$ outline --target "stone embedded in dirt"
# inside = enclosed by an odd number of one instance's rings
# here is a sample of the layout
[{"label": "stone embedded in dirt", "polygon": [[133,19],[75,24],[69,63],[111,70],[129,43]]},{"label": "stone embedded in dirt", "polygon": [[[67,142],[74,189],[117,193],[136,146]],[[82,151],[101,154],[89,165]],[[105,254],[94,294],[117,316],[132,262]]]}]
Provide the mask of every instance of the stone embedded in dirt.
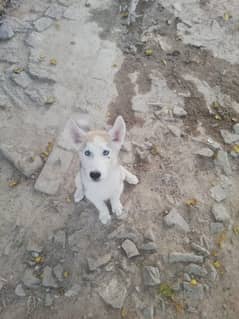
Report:
[{"label": "stone embedded in dirt", "polygon": [[183,282],[183,286],[184,296],[187,298],[194,300],[202,300],[204,297],[204,289],[202,284],[197,284],[196,286],[192,286],[191,284],[187,282]]},{"label": "stone embedded in dirt", "polygon": [[169,125],[167,126],[170,132],[177,137],[181,137],[182,133],[180,128],[175,125]]},{"label": "stone embedded in dirt", "polygon": [[26,294],[22,286],[22,284],[18,284],[15,289],[15,294],[20,297],[25,297],[26,295]]},{"label": "stone embedded in dirt", "polygon": [[35,28],[37,32],[41,32],[47,29],[52,25],[53,21],[53,20],[47,17],[42,17],[40,18],[33,23]]},{"label": "stone embedded in dirt", "polygon": [[231,175],[232,171],[231,166],[229,161],[227,152],[223,151],[224,150],[219,150],[216,157],[215,161],[215,165],[221,169],[226,175]]},{"label": "stone embedded in dirt", "polygon": [[222,232],[226,229],[225,228],[223,224],[224,223],[217,222],[214,222],[210,223],[210,231],[212,235]]},{"label": "stone embedded in dirt", "polygon": [[13,72],[11,75],[11,80],[17,85],[24,89],[25,89],[29,86],[31,85],[32,81],[29,76],[28,76],[26,72],[23,71],[18,74],[17,74]]},{"label": "stone embedded in dirt", "polygon": [[48,159],[37,180],[34,187],[38,191],[45,193],[49,195],[55,195],[58,191],[64,180],[65,175],[69,168],[73,159],[73,153],[63,150],[58,147],[54,147]]},{"label": "stone embedded in dirt", "polygon": [[192,253],[181,253],[176,252],[169,254],[169,263],[181,263],[179,262],[186,263],[191,263],[202,264],[204,260],[204,257],[202,256],[196,255]]},{"label": "stone embedded in dirt", "polygon": [[221,136],[222,136],[225,143],[228,144],[232,144],[238,142],[239,142],[239,134],[235,134],[223,129],[220,130]]},{"label": "stone embedded in dirt", "polygon": [[39,170],[42,167],[43,163],[40,157],[41,156],[36,155],[33,153],[21,148],[18,149],[15,145],[12,145],[0,144],[0,151],[6,159],[10,161],[21,173],[27,177],[29,177]]},{"label": "stone embedded in dirt", "polygon": [[52,274],[52,269],[48,266],[46,266],[43,271],[42,285],[45,287],[50,288],[57,288],[58,286]]},{"label": "stone embedded in dirt", "polygon": [[120,309],[122,308],[127,294],[127,289],[122,280],[120,280],[116,277],[114,277],[107,281],[104,280],[102,284],[98,289],[98,293],[105,303],[113,307],[113,308]]},{"label": "stone embedded in dirt", "polygon": [[126,254],[128,258],[130,258],[135,257],[139,255],[139,252],[135,244],[130,240],[126,239],[122,244],[122,247]]},{"label": "stone embedded in dirt", "polygon": [[217,142],[211,138],[208,138],[207,141],[208,146],[210,147],[215,151],[219,150],[220,148],[221,150],[221,145]]},{"label": "stone embedded in dirt", "polygon": [[236,133],[234,134],[239,134],[239,123],[237,123],[233,125],[233,131]]},{"label": "stone embedded in dirt", "polygon": [[12,38],[14,36],[14,32],[10,24],[6,21],[1,21],[0,24],[0,41],[4,40],[8,40]]},{"label": "stone embedded in dirt", "polygon": [[198,155],[202,157],[206,157],[209,158],[213,157],[214,153],[210,148],[203,148],[201,149],[200,149],[194,153],[194,154]]},{"label": "stone embedded in dirt", "polygon": [[[190,282],[191,280],[191,278],[189,274],[188,273],[184,273],[183,278],[184,281]],[[185,270],[186,272],[186,269]]]},{"label": "stone embedded in dirt", "polygon": [[214,282],[218,277],[218,275],[217,271],[213,265],[209,264],[207,265],[208,273],[208,278],[209,280]]},{"label": "stone embedded in dirt", "polygon": [[186,266],[184,270],[188,273],[194,276],[202,277],[206,277],[208,273],[206,269],[205,268],[200,266],[196,264],[195,264],[192,263],[187,266]]},{"label": "stone embedded in dirt", "polygon": [[212,208],[212,212],[214,217],[217,222],[221,222],[226,223],[230,221],[230,216],[227,210],[224,205],[220,204],[214,204]]},{"label": "stone embedded in dirt", "polygon": [[56,4],[51,4],[47,10],[46,11],[44,15],[51,18],[59,20],[57,19],[60,19],[62,17],[64,10],[65,9],[61,6]]},{"label": "stone embedded in dirt", "polygon": [[117,228],[107,236],[109,237],[107,238],[112,239],[120,239],[118,240],[124,239],[128,239],[133,241],[137,243],[139,239],[140,235],[135,231],[133,232],[132,230],[128,229],[126,229],[125,225],[122,224],[122,225]]},{"label": "stone embedded in dirt", "polygon": [[34,288],[34,289],[39,287],[40,281],[40,279],[35,277],[32,270],[30,269],[26,269],[23,276],[22,281],[24,285],[28,288]]},{"label": "stone embedded in dirt", "polygon": [[151,227],[147,227],[144,231],[144,235],[143,236],[145,241],[149,241],[154,242],[155,240],[155,235]]},{"label": "stone embedded in dirt", "polygon": [[68,297],[72,297],[77,296],[80,292],[82,288],[81,285],[77,284],[74,284],[70,289],[65,292],[64,296]]},{"label": "stone embedded in dirt", "polygon": [[90,271],[94,271],[98,268],[104,266],[110,262],[112,256],[110,255],[112,254],[106,254],[106,255],[99,257],[95,259],[96,258],[89,258],[87,259],[88,265],[88,267]]},{"label": "stone embedded in dirt", "polygon": [[140,250],[144,253],[155,253],[157,250],[157,245],[153,242],[147,242],[149,243],[145,243],[142,245]]},{"label": "stone embedded in dirt", "polygon": [[143,275],[144,281],[145,286],[155,286],[160,284],[161,283],[160,276],[160,272],[158,267],[149,266],[145,266],[143,271]]},{"label": "stone embedded in dirt", "polygon": [[208,257],[210,254],[210,252],[205,248],[197,244],[192,242],[191,245],[192,249],[201,254],[204,256]]},{"label": "stone embedded in dirt", "polygon": [[60,246],[64,249],[65,249],[66,241],[66,234],[64,230],[58,230],[53,237],[54,241],[54,243]]},{"label": "stone embedded in dirt", "polygon": [[63,281],[64,277],[63,279],[63,266],[61,264],[57,264],[53,269],[53,272],[54,274],[57,279],[57,280],[62,281]]},{"label": "stone embedded in dirt", "polygon": [[190,231],[190,227],[189,226],[185,220],[178,212],[176,208],[173,208],[164,218],[164,222],[167,226],[172,227],[174,226],[177,229],[181,231],[188,232]]},{"label": "stone embedded in dirt", "polygon": [[176,106],[173,108],[173,112],[174,116],[179,117],[184,117],[188,114],[187,113],[182,107]]},{"label": "stone embedded in dirt", "polygon": [[48,307],[52,306],[53,304],[54,298],[51,294],[47,293],[45,297],[45,306]]},{"label": "stone embedded in dirt", "polygon": [[143,319],[152,319],[156,318],[154,316],[154,307],[155,306],[151,305],[149,306],[148,306],[144,308],[142,313],[143,315]]},{"label": "stone embedded in dirt", "polygon": [[226,190],[221,184],[215,186],[210,189],[210,194],[212,198],[218,202],[220,202],[224,200],[224,198],[225,200],[227,196],[227,192]]}]

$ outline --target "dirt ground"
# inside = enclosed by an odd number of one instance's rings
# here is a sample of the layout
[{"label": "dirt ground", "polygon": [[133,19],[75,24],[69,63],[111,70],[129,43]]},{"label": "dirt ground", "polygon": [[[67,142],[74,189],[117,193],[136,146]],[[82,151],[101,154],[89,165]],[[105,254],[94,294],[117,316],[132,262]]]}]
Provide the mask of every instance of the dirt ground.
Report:
[{"label": "dirt ground", "polygon": [[[0,269],[0,318],[67,319],[91,318],[160,319],[182,318],[199,319],[238,319],[239,253],[239,63],[239,5],[237,1],[215,0],[141,0],[137,1],[83,0],[21,0],[10,2],[5,10],[0,27]],[[139,177],[140,183],[136,186],[126,185],[122,200],[126,213],[120,220],[114,216],[110,225],[105,226],[100,223],[96,209],[86,199],[78,204],[73,203],[74,180],[79,164],[77,155],[69,146],[64,128],[69,118],[88,119],[92,128],[109,126],[120,113],[127,123],[127,140],[121,154],[121,162]],[[138,252],[130,259],[122,247],[127,239]],[[181,260],[173,261],[174,254],[181,254]],[[7,26],[7,39],[2,39],[6,33],[1,27]]]}]

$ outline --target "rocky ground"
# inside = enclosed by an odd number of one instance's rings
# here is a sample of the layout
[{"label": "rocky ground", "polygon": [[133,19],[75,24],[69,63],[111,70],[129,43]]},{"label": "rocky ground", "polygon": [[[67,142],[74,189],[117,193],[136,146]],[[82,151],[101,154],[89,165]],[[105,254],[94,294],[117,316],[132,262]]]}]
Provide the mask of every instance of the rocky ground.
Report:
[{"label": "rocky ground", "polygon": [[[0,229],[0,314],[1,319],[30,318],[85,319],[89,318],[167,319],[172,318],[239,319],[238,287],[239,243],[239,164],[239,5],[237,0],[157,0],[153,1],[67,0],[20,0],[16,1],[0,1],[2,15],[0,27]],[[127,140],[122,151],[122,163],[139,176],[140,182],[136,187],[127,186],[122,199],[127,214],[120,220],[113,218],[111,225],[103,226],[99,221],[96,209],[85,200],[76,205],[73,203],[74,179],[79,162],[67,136],[67,121],[71,116],[81,123],[89,121],[92,127],[105,127],[113,122],[118,113],[124,116],[128,127]]]}]

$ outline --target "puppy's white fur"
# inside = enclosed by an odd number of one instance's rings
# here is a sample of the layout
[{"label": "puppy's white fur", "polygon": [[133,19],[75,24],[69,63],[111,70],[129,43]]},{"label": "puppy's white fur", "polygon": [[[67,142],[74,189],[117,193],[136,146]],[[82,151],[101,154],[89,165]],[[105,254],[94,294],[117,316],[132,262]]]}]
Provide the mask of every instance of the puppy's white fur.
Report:
[{"label": "puppy's white fur", "polygon": [[[112,208],[112,212],[118,216],[122,214],[123,208],[120,201],[120,197],[123,191],[124,184],[124,180],[131,184],[138,184],[138,178],[119,164],[118,159],[119,152],[125,138],[126,130],[125,122],[121,116],[118,116],[112,128],[108,131],[93,131],[85,132],[72,121],[70,129],[74,142],[78,147],[80,158],[80,170],[75,179],[76,189],[74,196],[75,202],[78,202],[84,198],[84,196],[93,203],[98,210],[100,221],[104,224],[110,222],[111,217],[105,201],[109,200]],[[91,175],[95,173],[95,172],[101,175],[97,180],[94,180]]]}]

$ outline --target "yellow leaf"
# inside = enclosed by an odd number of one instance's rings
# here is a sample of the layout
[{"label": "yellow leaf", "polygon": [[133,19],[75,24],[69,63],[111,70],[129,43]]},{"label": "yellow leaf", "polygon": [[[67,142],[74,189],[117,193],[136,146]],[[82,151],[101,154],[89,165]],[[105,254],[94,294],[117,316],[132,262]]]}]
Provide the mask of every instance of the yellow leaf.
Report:
[{"label": "yellow leaf", "polygon": [[214,257],[218,256],[218,252],[215,250],[214,249],[211,253],[212,256]]},{"label": "yellow leaf", "polygon": [[192,207],[197,205],[198,203],[197,199],[193,198],[191,199],[190,199],[185,202],[187,206],[191,206]]},{"label": "yellow leaf", "polygon": [[152,145],[151,150],[150,151],[153,156],[159,155],[159,147],[156,145]]},{"label": "yellow leaf", "polygon": [[121,312],[121,318],[126,318],[127,314],[127,309],[124,307],[122,307]]},{"label": "yellow leaf", "polygon": [[239,225],[233,227],[233,231],[235,235],[239,235]]},{"label": "yellow leaf", "polygon": [[198,284],[197,280],[196,279],[192,279],[190,283],[192,286],[197,286]]},{"label": "yellow leaf", "polygon": [[129,13],[128,12],[124,12],[120,15],[125,18],[128,17]]},{"label": "yellow leaf", "polygon": [[146,49],[145,52],[146,57],[147,56],[151,56],[153,54],[153,50],[151,49]]},{"label": "yellow leaf", "polygon": [[8,186],[12,188],[16,187],[19,183],[18,181],[14,180],[10,181],[10,183],[9,181]]},{"label": "yellow leaf", "polygon": [[50,64],[53,65],[57,65],[57,60],[55,58],[51,58],[50,60]]},{"label": "yellow leaf", "polygon": [[217,260],[213,262],[213,266],[217,269],[220,269],[221,267],[221,263]]},{"label": "yellow leaf", "polygon": [[42,151],[44,152],[40,152],[42,153],[40,154],[43,158],[47,158],[49,155],[50,154],[46,151]]},{"label": "yellow leaf", "polygon": [[211,107],[215,109],[219,109],[220,108],[220,104],[216,101],[214,101],[211,105]]},{"label": "yellow leaf", "polygon": [[223,233],[219,234],[218,238],[216,240],[216,244],[220,247],[218,248],[222,248],[222,246],[226,239],[226,233],[225,232],[221,232]]},{"label": "yellow leaf", "polygon": [[68,273],[70,272],[66,271],[63,273],[64,278],[68,278],[70,274]]},{"label": "yellow leaf", "polygon": [[112,67],[116,68],[117,66],[117,64],[113,64]]},{"label": "yellow leaf", "polygon": [[224,13],[224,18],[223,16],[224,20],[224,21],[228,21],[230,17],[231,17],[229,13]]},{"label": "yellow leaf", "polygon": [[215,117],[216,120],[222,120],[222,117],[218,114],[216,114]]},{"label": "yellow leaf", "polygon": [[13,72],[17,74],[22,73],[20,72],[24,71],[24,68],[20,67],[17,67],[13,69]]},{"label": "yellow leaf", "polygon": [[48,105],[52,104],[56,102],[56,98],[53,96],[48,96],[46,99],[45,104],[49,104]]},{"label": "yellow leaf", "polygon": [[232,148],[232,149],[235,153],[239,153],[239,144],[235,144]]},{"label": "yellow leaf", "polygon": [[51,152],[53,148],[53,143],[52,142],[48,142],[48,144],[46,150],[48,153],[52,153]]},{"label": "yellow leaf", "polygon": [[66,198],[66,202],[69,203],[71,202],[71,200],[70,196],[67,196]]},{"label": "yellow leaf", "polygon": [[34,258],[35,263],[39,264],[43,264],[45,260],[46,259],[42,256],[38,256]]},{"label": "yellow leaf", "polygon": [[165,66],[167,65],[167,61],[163,59],[162,62]]}]

